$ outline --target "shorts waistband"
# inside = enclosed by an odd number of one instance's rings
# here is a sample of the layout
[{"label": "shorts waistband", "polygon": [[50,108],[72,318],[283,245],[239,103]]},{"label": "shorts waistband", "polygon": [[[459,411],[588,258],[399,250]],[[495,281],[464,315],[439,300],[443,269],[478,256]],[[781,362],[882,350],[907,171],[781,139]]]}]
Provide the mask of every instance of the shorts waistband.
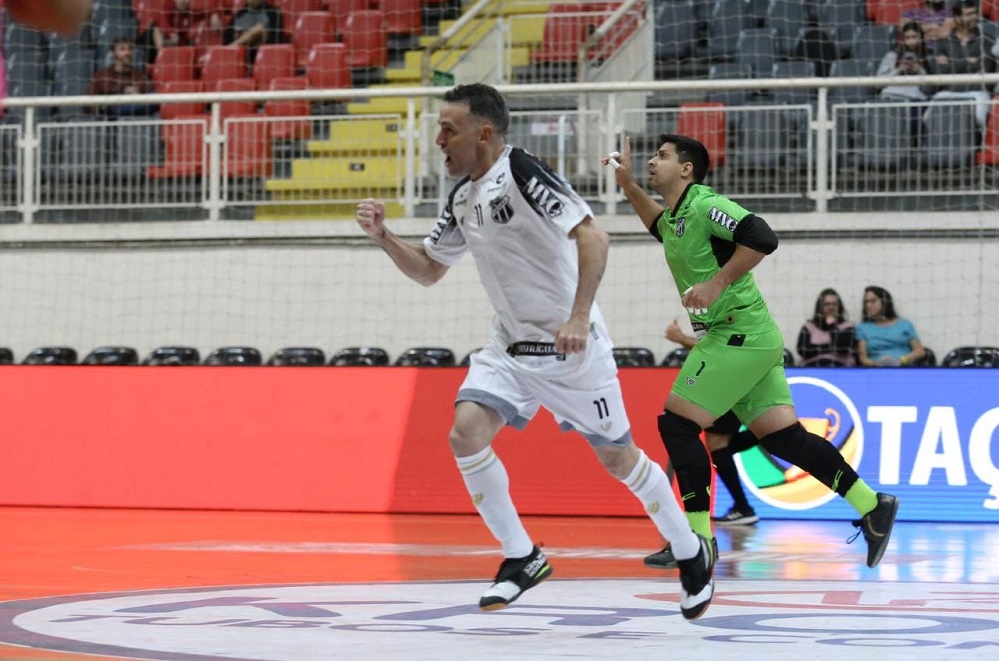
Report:
[{"label": "shorts waistband", "polygon": [[558,360],[565,360],[565,354],[560,352],[556,351],[554,343],[548,342],[542,342],[522,341],[510,344],[507,348],[507,353],[512,356],[553,356]]}]

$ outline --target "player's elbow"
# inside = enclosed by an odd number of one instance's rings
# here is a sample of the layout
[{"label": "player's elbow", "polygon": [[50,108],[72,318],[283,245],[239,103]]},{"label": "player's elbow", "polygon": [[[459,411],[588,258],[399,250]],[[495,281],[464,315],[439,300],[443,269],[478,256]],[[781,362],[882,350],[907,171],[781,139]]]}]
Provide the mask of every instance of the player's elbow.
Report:
[{"label": "player's elbow", "polygon": [[594,223],[592,219],[588,217],[580,223],[570,232],[569,236],[581,244],[589,246],[602,253],[606,254],[609,249],[610,238],[608,233]]},{"label": "player's elbow", "polygon": [[766,255],[773,253],[778,248],[778,238],[766,221],[756,215],[749,215],[738,223],[733,238],[736,243],[750,248]]},{"label": "player's elbow", "polygon": [[440,281],[444,276],[448,269],[445,265],[428,258],[426,268],[420,273],[412,279],[424,287],[429,287]]}]

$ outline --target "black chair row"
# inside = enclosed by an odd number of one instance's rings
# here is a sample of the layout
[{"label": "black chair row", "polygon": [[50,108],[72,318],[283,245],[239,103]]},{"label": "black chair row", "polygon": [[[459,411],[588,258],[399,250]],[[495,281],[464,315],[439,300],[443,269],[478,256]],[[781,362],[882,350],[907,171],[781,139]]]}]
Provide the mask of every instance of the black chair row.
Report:
[{"label": "black chair row", "polygon": [[[654,354],[649,349],[641,347],[614,347],[613,354],[618,367],[653,367],[657,366]],[[681,367],[689,352],[687,348],[677,348],[666,355],[659,366],[664,367]],[[794,366],[794,358],[790,351],[785,348],[784,353],[784,366]]]},{"label": "black chair row", "polygon": [[[453,350],[437,347],[418,347],[407,350],[392,363],[386,350],[376,347],[351,347],[335,352],[328,362],[324,351],[316,347],[288,347],[278,350],[265,361],[259,349],[246,346],[229,346],[216,349],[202,360],[197,348],[185,346],[165,346],[156,348],[140,360],[138,352],[134,348],[125,346],[105,346],[94,349],[79,361],[77,351],[70,347],[47,346],[34,349],[20,363],[26,365],[125,365],[181,366],[200,365],[233,366],[324,366],[376,366],[393,364],[399,366],[455,366],[457,362]],[[0,348],[0,364],[14,365],[14,354],[9,348]],[[469,359],[467,355],[461,365],[467,365]]]},{"label": "black chair row", "polygon": [[[242,346],[231,346],[215,349],[202,362],[199,351],[194,347],[168,346],[156,348],[140,361],[137,351],[131,347],[107,346],[94,349],[79,362],[76,350],[69,347],[41,347],[30,352],[20,363],[26,365],[145,365],[176,366],[189,365],[246,366],[389,366],[469,366],[472,351],[458,363],[452,350],[440,347],[418,347],[409,349],[392,361],[384,349],[376,347],[349,347],[334,353],[327,363],[325,352],[317,347],[288,347],[278,350],[265,361],[257,348]],[[999,347],[967,346],[951,350],[940,362],[941,367],[999,367]],[[654,367],[658,364],[652,351],[644,347],[616,347],[613,351],[617,367]],[[678,348],[667,354],[658,366],[679,368],[687,357],[688,349]],[[0,348],[0,365],[14,365],[13,352],[7,348]],[[934,352],[927,348],[923,366],[936,366],[937,362]],[[795,366],[795,360],[790,351],[784,349],[784,366]]]},{"label": "black chair row", "polygon": [[[938,364],[942,367],[999,367],[999,347],[979,346],[966,346],[950,350]],[[649,349],[638,347],[618,347],[613,350],[618,367],[656,367],[655,357]],[[664,367],[681,367],[689,351],[679,347],[666,355],[660,365]],[[925,348],[926,355],[917,366],[937,366],[936,355],[932,349]],[[787,367],[796,365],[793,355],[786,347],[784,353],[784,365]]]}]

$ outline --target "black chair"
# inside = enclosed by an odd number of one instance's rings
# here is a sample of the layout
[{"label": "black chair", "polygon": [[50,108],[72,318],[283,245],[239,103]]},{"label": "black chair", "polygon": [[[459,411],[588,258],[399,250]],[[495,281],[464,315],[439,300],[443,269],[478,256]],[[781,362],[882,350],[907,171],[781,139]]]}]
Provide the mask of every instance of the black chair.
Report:
[{"label": "black chair", "polygon": [[204,365],[223,366],[260,366],[262,363],[262,357],[260,351],[256,348],[244,346],[228,346],[218,348],[211,352],[204,360]]},{"label": "black chair", "polygon": [[456,361],[455,356],[452,350],[446,348],[436,347],[416,347],[408,350],[399,356],[394,364],[397,366],[456,366]]},{"label": "black chair", "polygon": [[618,367],[653,367],[656,365],[654,355],[649,349],[640,347],[615,347],[613,350],[613,356]]},{"label": "black chair", "polygon": [[321,349],[313,347],[287,347],[278,350],[269,358],[266,364],[270,366],[324,366],[326,362],[325,354]]},{"label": "black chair", "polygon": [[82,365],[118,365],[131,366],[138,365],[139,360],[137,351],[131,347],[121,346],[104,346],[93,349],[81,362]]},{"label": "black chair", "polygon": [[41,347],[33,350],[23,359],[22,364],[27,365],[73,365],[77,364],[78,356],[76,350],[68,347]]},{"label": "black chair", "polygon": [[794,357],[790,350],[785,347],[783,351],[784,357],[784,366],[787,367],[794,366],[795,362]]},{"label": "black chair", "polygon": [[666,355],[660,366],[667,367],[681,367],[689,353],[689,350],[681,347],[674,350]]},{"label": "black chair", "polygon": [[977,346],[966,346],[954,349],[947,353],[941,363],[941,367],[999,367],[999,347]]},{"label": "black chair", "polygon": [[937,359],[934,351],[928,347],[924,347],[925,354],[923,358],[917,361],[913,364],[914,366],[933,367],[937,365]]},{"label": "black chair", "polygon": [[0,365],[10,365],[14,364],[14,356],[12,350],[4,347],[0,347]]},{"label": "black chair", "polygon": [[142,365],[157,366],[188,366],[200,364],[200,356],[199,352],[196,348],[183,346],[165,346],[156,348],[142,361]]},{"label": "black chair", "polygon": [[385,366],[390,364],[390,359],[388,353],[384,349],[377,347],[348,347],[335,353],[330,360],[329,364],[335,366]]},{"label": "black chair", "polygon": [[464,357],[458,365],[464,367],[469,367],[471,362],[471,358],[473,354],[477,353],[483,349],[481,347],[471,351],[467,354]]}]

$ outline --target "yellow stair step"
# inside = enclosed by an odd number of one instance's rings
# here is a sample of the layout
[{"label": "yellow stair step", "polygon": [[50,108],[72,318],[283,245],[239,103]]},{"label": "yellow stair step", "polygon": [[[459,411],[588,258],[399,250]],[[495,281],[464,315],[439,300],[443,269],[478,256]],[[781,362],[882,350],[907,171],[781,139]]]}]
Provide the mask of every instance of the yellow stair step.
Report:
[{"label": "yellow stair step", "polygon": [[265,182],[266,191],[341,190],[382,189],[398,185],[403,177],[401,161],[395,157],[358,156],[354,157],[318,158],[294,159],[291,164],[291,176],[287,179],[271,179]]},{"label": "yellow stair step", "polygon": [[496,0],[485,8],[485,12],[490,15],[503,15],[505,16],[527,14],[547,14],[552,3],[543,1],[527,0],[523,2],[519,2],[508,0]]},{"label": "yellow stair step", "polygon": [[[407,99],[402,97],[380,97],[373,98],[366,102],[352,102],[347,104],[347,113],[352,115],[357,114],[399,114],[404,116],[407,112]],[[418,113],[422,111],[422,99],[418,98],[415,101],[415,109]]]},{"label": "yellow stair step", "polygon": [[[356,216],[356,205],[360,198],[354,200],[342,202],[327,202],[316,204],[292,205],[262,205],[255,208],[255,219],[259,221],[306,220],[353,220]],[[392,217],[403,216],[404,208],[402,204],[394,202],[385,202],[386,214]]]},{"label": "yellow stair step", "polygon": [[325,154],[341,154],[349,152],[357,152],[367,154],[378,152],[397,152],[400,148],[401,143],[399,134],[402,127],[402,118],[398,116],[390,116],[385,118],[336,119],[329,121],[329,140],[309,140],[305,145],[309,153],[318,155]]}]

